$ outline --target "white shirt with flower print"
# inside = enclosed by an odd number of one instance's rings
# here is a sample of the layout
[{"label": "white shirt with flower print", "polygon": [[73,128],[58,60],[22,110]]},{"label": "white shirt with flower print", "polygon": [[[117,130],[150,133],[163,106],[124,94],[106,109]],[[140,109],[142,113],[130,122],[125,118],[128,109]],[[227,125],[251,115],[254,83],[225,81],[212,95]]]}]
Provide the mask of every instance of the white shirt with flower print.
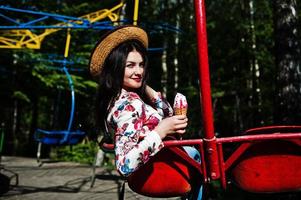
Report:
[{"label": "white shirt with flower print", "polygon": [[159,135],[153,130],[164,117],[173,115],[173,110],[169,103],[162,98],[159,92],[153,97],[151,101],[153,105],[152,106],[145,103],[136,93],[127,91],[122,88],[121,94],[115,102],[114,106],[110,109],[107,120],[109,127],[115,134],[115,152],[116,166],[119,172],[124,175],[127,176],[136,170],[153,156],[163,147],[163,143]]}]

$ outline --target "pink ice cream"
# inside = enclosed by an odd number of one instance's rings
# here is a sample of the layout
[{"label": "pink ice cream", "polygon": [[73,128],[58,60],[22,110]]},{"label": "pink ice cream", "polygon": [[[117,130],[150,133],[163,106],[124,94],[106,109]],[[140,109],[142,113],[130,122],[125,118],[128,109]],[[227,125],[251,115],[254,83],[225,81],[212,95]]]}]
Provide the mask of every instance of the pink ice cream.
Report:
[{"label": "pink ice cream", "polygon": [[174,114],[177,115],[187,115],[187,112],[188,106],[186,98],[183,94],[179,93],[177,93],[174,100],[174,107],[173,105],[174,110]]}]

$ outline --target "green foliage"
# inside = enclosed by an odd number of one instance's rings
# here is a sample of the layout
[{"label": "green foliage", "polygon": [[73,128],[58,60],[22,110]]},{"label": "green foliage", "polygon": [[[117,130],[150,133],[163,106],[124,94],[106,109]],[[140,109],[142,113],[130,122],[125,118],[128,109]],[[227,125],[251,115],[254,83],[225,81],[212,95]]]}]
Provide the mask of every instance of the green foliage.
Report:
[{"label": "green foliage", "polygon": [[71,146],[68,146],[58,147],[55,149],[53,149],[52,155],[52,159],[64,161],[69,161],[83,163],[92,165],[94,161],[95,156],[97,152],[98,148],[97,144],[94,142],[89,141],[89,142],[82,143]]},{"label": "green foliage", "polygon": [[[222,0],[218,1],[206,1],[206,8],[209,60],[210,69],[215,128],[217,132],[226,133],[239,133],[243,130],[259,125],[273,124],[273,102],[275,94],[274,76],[276,72],[274,50],[274,22],[271,1],[253,1],[253,18],[251,18],[250,1]],[[32,142],[32,135],[36,127],[64,129],[68,121],[70,102],[70,96],[68,81],[62,71],[50,68],[61,68],[61,63],[56,63],[55,59],[62,60],[66,39],[66,30],[61,30],[48,36],[43,40],[41,49],[36,50],[24,49],[13,50],[1,49],[0,60],[1,67],[0,82],[1,105],[0,110],[3,115],[0,119],[10,127],[8,132],[12,132],[12,123],[14,106],[11,102],[23,103],[18,108],[18,117],[17,128],[19,137],[22,142]],[[166,52],[166,73],[162,68],[163,52],[149,52],[150,83],[155,89],[160,90],[167,88],[166,92],[168,99],[171,103],[176,92],[181,92],[187,96],[189,105],[189,124],[187,137],[200,137],[202,130],[201,104],[199,91],[197,47],[193,0],[181,1],[166,1],[154,0],[152,1],[140,1],[139,14],[139,25],[143,26],[149,34],[150,42],[150,47],[162,47]],[[80,124],[92,135],[96,135],[94,117],[96,100],[95,96],[97,84],[89,75],[88,66],[91,51],[96,43],[105,31],[101,30],[79,30],[71,29],[71,41],[68,60],[75,62],[67,67],[81,68],[82,72],[70,71],[73,80],[76,97],[76,109],[75,120],[72,129],[76,129]],[[2,4],[17,8],[28,9],[71,16],[80,16],[106,8],[111,8],[121,2],[116,0],[94,1],[51,1],[45,0],[39,1],[28,0],[20,2],[14,1],[2,1]],[[129,1],[125,10],[125,18],[132,20],[134,1]],[[251,69],[256,59],[260,76],[256,77]],[[180,32],[170,30],[162,28],[166,24],[179,28]],[[300,4],[297,4],[296,10],[300,19]],[[40,34],[45,30],[34,30],[34,34]],[[34,19],[29,13],[24,19]],[[261,102],[254,102],[255,97],[261,98]],[[301,33],[299,21],[297,32]],[[41,23],[48,24],[49,20]],[[258,88],[260,92],[255,92]]]},{"label": "green foliage", "polygon": [[30,103],[30,100],[27,95],[20,91],[14,91],[13,95],[13,99],[14,98],[25,102]]},{"label": "green foliage", "polygon": [[72,76],[73,81],[74,79],[74,84],[75,92],[83,96],[89,97],[96,89],[97,87],[97,83],[94,81],[89,80],[82,78],[84,77],[78,76]]}]

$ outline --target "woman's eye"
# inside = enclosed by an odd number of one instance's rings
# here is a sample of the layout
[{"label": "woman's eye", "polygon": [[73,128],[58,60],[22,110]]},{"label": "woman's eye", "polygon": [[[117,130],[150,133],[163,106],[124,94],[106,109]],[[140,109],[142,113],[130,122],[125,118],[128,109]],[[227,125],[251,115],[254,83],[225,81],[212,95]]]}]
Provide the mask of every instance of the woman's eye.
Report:
[{"label": "woman's eye", "polygon": [[126,67],[131,68],[133,68],[134,65],[132,64],[127,64]]},{"label": "woman's eye", "polygon": [[[128,63],[130,64],[126,64],[126,67],[130,68],[134,68],[136,65],[132,63]],[[139,67],[144,68],[145,64],[144,66],[144,63],[141,63],[140,62]]]}]

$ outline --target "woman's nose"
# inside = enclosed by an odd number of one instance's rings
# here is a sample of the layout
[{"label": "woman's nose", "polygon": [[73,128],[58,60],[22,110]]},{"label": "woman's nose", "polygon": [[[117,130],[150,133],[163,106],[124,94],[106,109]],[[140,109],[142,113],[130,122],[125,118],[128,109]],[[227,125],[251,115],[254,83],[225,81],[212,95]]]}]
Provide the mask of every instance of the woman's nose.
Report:
[{"label": "woman's nose", "polygon": [[141,74],[139,75],[143,74],[144,69],[140,66],[138,65],[136,65],[135,68],[135,74]]}]

